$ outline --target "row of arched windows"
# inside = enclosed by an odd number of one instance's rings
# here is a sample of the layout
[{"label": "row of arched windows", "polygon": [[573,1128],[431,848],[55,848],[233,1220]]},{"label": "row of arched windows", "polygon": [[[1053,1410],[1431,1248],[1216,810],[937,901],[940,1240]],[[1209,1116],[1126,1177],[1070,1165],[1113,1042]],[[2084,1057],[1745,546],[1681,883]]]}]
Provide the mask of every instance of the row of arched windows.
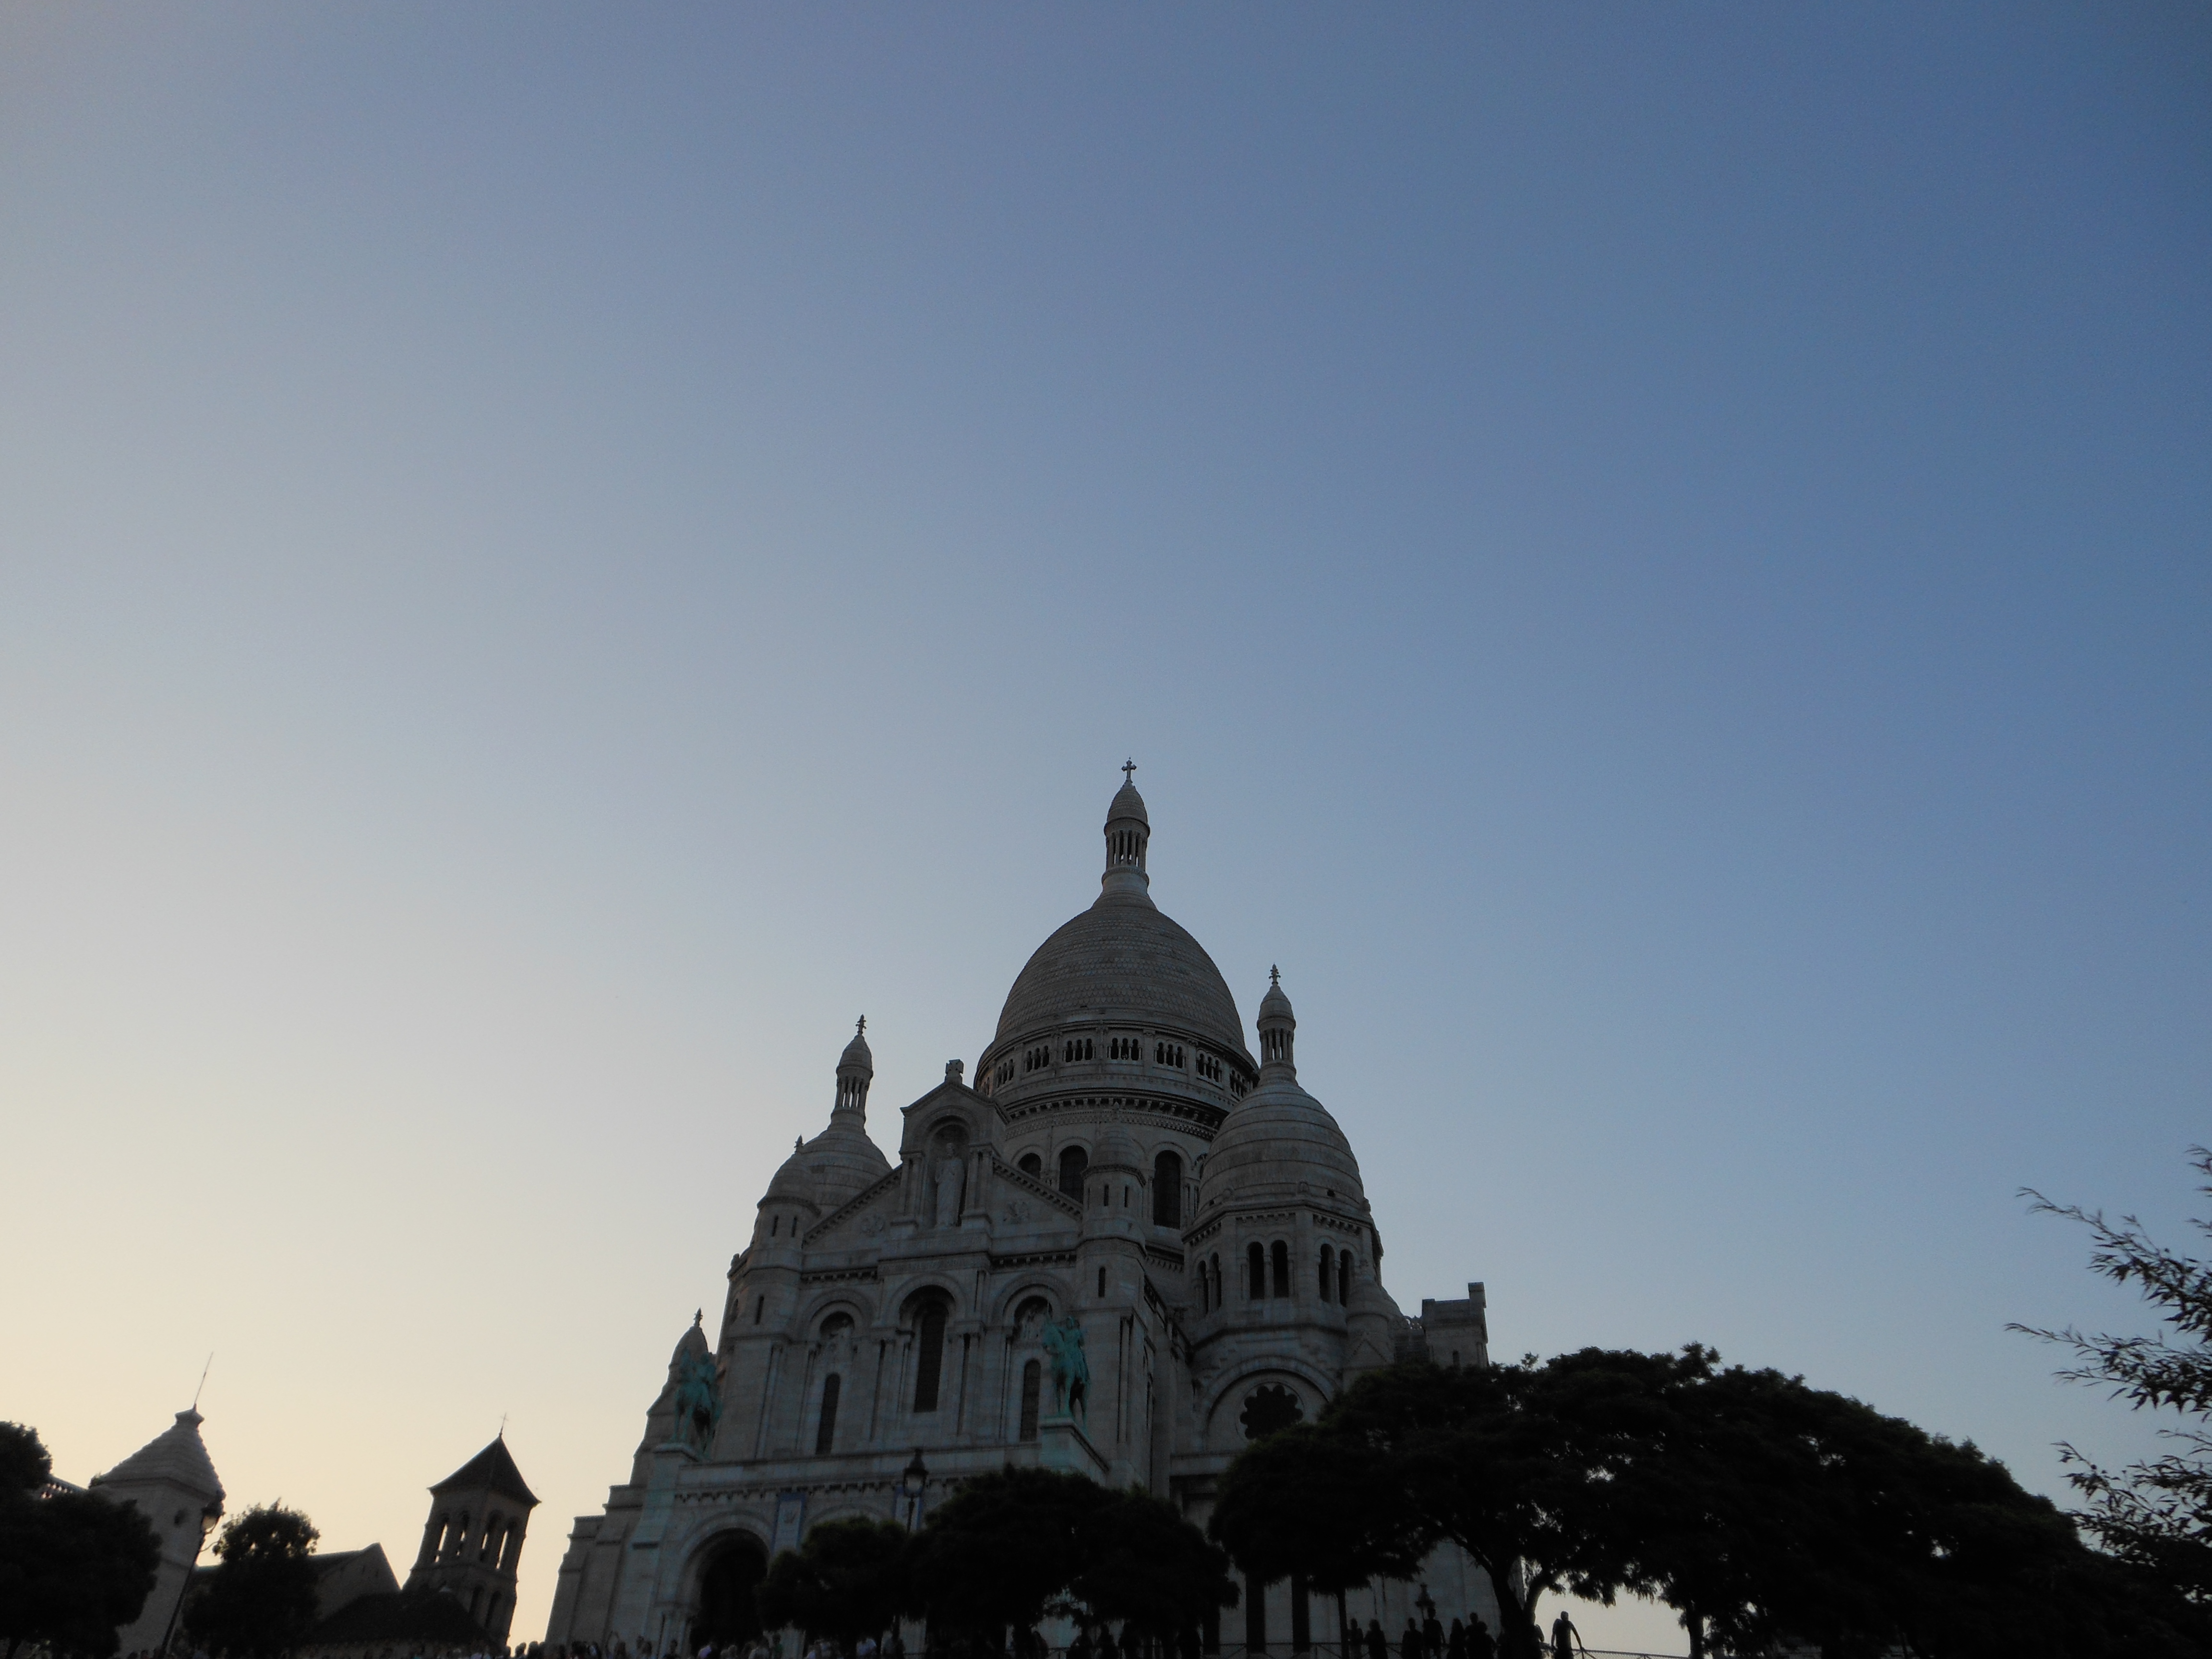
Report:
[{"label": "row of arched windows", "polygon": [[522,1522],[517,1518],[488,1514],[480,1534],[472,1528],[471,1514],[464,1510],[456,1518],[446,1513],[434,1514],[426,1529],[424,1547],[418,1565],[464,1563],[471,1559],[491,1565],[497,1571],[511,1571],[520,1550]]},{"label": "row of arched windows", "polygon": [[[1254,1301],[1292,1296],[1292,1276],[1289,1244],[1279,1238],[1266,1248],[1255,1241],[1247,1246],[1242,1285],[1244,1300]],[[1316,1288],[1320,1301],[1347,1306],[1352,1291],[1354,1256],[1325,1243],[1320,1249],[1316,1264]],[[1221,1257],[1216,1253],[1201,1259],[1198,1265],[1197,1291],[1200,1313],[1218,1310],[1228,1299]]]},{"label": "row of arched windows", "polygon": [[[1167,1068],[1188,1071],[1218,1085],[1225,1082],[1240,1097],[1249,1082],[1240,1067],[1225,1067],[1220,1058],[1202,1049],[1194,1051],[1171,1041],[1158,1040],[1152,1044],[1152,1063]],[[1094,1060],[1097,1051],[1095,1037],[1062,1038],[1058,1046],[1057,1064],[1072,1064]],[[1136,1061],[1144,1059],[1144,1040],[1133,1036],[1110,1036],[1105,1044],[1109,1062]],[[1019,1069],[1024,1075],[1055,1064],[1052,1044],[1033,1046],[1024,1051]],[[983,1080],[987,1091],[1012,1080],[1016,1066],[1011,1056],[994,1064]]]},{"label": "row of arched windows", "polygon": [[[1152,1219],[1155,1225],[1180,1227],[1183,1216],[1183,1163],[1178,1152],[1163,1150],[1154,1159],[1152,1170]],[[1056,1173],[1058,1188],[1063,1194],[1079,1200],[1084,1198],[1089,1160],[1087,1149],[1070,1145],[1060,1152]],[[1022,1155],[1017,1166],[1034,1178],[1042,1180],[1042,1157],[1035,1152]]]}]

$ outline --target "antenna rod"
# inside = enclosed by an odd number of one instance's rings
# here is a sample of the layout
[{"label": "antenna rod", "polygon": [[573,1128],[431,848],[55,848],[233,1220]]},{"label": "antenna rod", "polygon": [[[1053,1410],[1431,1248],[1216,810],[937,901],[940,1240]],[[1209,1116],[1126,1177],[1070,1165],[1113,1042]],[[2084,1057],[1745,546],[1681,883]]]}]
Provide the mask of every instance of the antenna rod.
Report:
[{"label": "antenna rod", "polygon": [[204,1367],[203,1375],[196,1389],[191,1407],[196,1413],[200,1396],[204,1389],[208,1371],[211,1368],[212,1358],[211,1350],[207,1361]]}]

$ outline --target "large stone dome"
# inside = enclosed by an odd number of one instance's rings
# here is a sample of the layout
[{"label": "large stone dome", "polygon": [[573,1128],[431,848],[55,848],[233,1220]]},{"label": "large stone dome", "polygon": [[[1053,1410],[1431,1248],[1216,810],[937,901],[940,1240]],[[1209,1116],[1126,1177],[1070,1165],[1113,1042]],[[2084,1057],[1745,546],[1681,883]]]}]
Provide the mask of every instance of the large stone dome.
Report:
[{"label": "large stone dome", "polygon": [[1201,945],[1142,894],[1108,892],[1047,938],[1022,970],[1006,999],[993,1046],[1032,1033],[1074,1024],[1109,1021],[1178,1030],[1216,1046],[1223,1054],[1248,1058],[1237,1005],[1217,967]]}]

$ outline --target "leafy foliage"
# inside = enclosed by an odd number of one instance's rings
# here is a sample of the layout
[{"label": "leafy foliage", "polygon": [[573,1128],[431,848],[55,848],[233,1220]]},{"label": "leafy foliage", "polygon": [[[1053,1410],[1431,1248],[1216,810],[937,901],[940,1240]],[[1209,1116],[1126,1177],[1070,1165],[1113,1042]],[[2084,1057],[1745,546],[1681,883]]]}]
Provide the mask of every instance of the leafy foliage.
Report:
[{"label": "leafy foliage", "polygon": [[1692,1346],[1677,1356],[1588,1350],[1543,1363],[1448,1370],[1418,1362],[1363,1377],[1312,1425],[1256,1442],[1224,1474],[1212,1526],[1243,1567],[1263,1580],[1299,1572],[1323,1589],[1371,1573],[1407,1577],[1436,1544],[1455,1541],[1488,1574],[1501,1611],[1505,1652],[1534,1653],[1537,1599],[1564,1589],[1609,1602],[1622,1592],[1655,1595],[1680,1613],[1696,1652],[1714,1638],[1737,1651],[1809,1640],[1832,1659],[1857,1659],[1897,1648],[1941,1659],[2190,1651],[2172,1626],[2147,1614],[2141,1590],[2081,1545],[2067,1518],[1971,1445],[1954,1445],[1855,1401],[1770,1370],[1723,1370],[1711,1352]]},{"label": "leafy foliage", "polygon": [[35,1493],[51,1475],[51,1456],[34,1430],[24,1425],[0,1421],[0,1504]]},{"label": "leafy foliage", "polygon": [[199,1645],[242,1659],[267,1659],[300,1644],[315,1622],[317,1572],[310,1556],[320,1535],[306,1516],[277,1504],[254,1506],[228,1522],[216,1547],[217,1565],[206,1587],[190,1601],[184,1614],[187,1628]]},{"label": "leafy foliage", "polygon": [[34,1431],[21,1425],[0,1425],[0,1639],[9,1659],[24,1641],[41,1642],[55,1652],[103,1659],[118,1647],[116,1628],[137,1620],[156,1580],[160,1547],[152,1526],[136,1509],[88,1493],[64,1493],[42,1501],[34,1495],[51,1473],[51,1459]]},{"label": "leafy foliage", "polygon": [[1085,1611],[1096,1619],[1134,1621],[1139,1631],[1165,1637],[1200,1621],[1211,1608],[1235,1603],[1227,1558],[1167,1503],[1141,1491],[1117,1492],[1073,1474],[1036,1469],[1009,1469],[969,1480],[931,1516],[912,1543],[908,1571],[915,1603],[939,1633],[978,1638],[994,1649],[1006,1628],[1031,1629],[1051,1611]]},{"label": "leafy foliage", "polygon": [[913,1543],[909,1572],[917,1601],[936,1630],[995,1638],[1008,1626],[1028,1629],[1044,1617],[1048,1605],[1062,1596],[1083,1565],[1082,1526],[1089,1517],[1115,1500],[1115,1494],[1076,1474],[1044,1470],[1011,1468],[970,1480],[930,1516]]},{"label": "leafy foliage", "polygon": [[1170,1504],[1138,1487],[1085,1516],[1078,1530],[1082,1564],[1069,1583],[1069,1594],[1097,1620],[1129,1621],[1142,1633],[1169,1641],[1183,1630],[1201,1625],[1209,1613],[1237,1600],[1227,1553],[1213,1545]]},{"label": "leafy foliage", "polygon": [[908,1537],[904,1528],[890,1522],[854,1518],[826,1522],[809,1530],[800,1550],[781,1552],[771,1564],[757,1593],[762,1621],[769,1627],[795,1626],[811,1634],[830,1637],[849,1656],[863,1637],[879,1635],[908,1607],[907,1552]]},{"label": "leafy foliage", "polygon": [[[2212,1437],[2203,1425],[2212,1414],[2212,1264],[2159,1246],[2132,1214],[2113,1224],[2100,1212],[2055,1203],[2031,1189],[2032,1209],[2087,1226],[2094,1240],[2091,1270],[2118,1285],[2136,1286],[2166,1328],[2156,1335],[2086,1334],[2072,1328],[2053,1330],[2014,1324],[2012,1328],[2073,1349],[2078,1364],[2058,1372],[2067,1380],[2106,1386],[2136,1409],[2173,1410],[2188,1420],[2185,1426],[2161,1431],[2176,1450],[2118,1470],[2102,1468],[2070,1445],[2061,1446],[2072,1486],[2089,1501],[2083,1522],[2106,1547],[2194,1602],[2212,1605]],[[2202,1176],[2212,1178],[2212,1152],[2200,1146],[2191,1150],[2190,1164]],[[2197,1217],[2190,1224],[2212,1234],[2212,1220]],[[2212,1198],[2212,1184],[2197,1190]]]}]

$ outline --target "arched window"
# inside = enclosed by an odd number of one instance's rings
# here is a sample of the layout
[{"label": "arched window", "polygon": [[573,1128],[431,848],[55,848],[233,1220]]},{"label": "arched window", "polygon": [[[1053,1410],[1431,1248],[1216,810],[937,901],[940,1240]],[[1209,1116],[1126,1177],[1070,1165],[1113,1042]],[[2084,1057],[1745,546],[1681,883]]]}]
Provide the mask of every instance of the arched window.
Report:
[{"label": "arched window", "polygon": [[1338,1267],[1339,1277],[1339,1302],[1347,1308],[1352,1292],[1353,1259],[1349,1251],[1340,1254]]},{"label": "arched window", "polygon": [[920,1316],[916,1360],[916,1379],[913,1410],[917,1413],[935,1411],[938,1406],[947,1324],[947,1310],[944,1302],[933,1300],[927,1304]]},{"label": "arched window", "polygon": [[1325,1244],[1321,1247],[1318,1270],[1318,1291],[1321,1301],[1328,1302],[1333,1299],[1334,1271],[1334,1251],[1331,1246]]},{"label": "arched window", "polygon": [[495,1514],[487,1516],[483,1535],[478,1547],[477,1558],[479,1562],[491,1559],[495,1543],[499,1534],[500,1517]]},{"label": "arched window", "polygon": [[1261,1244],[1255,1243],[1248,1247],[1248,1298],[1255,1301],[1265,1297],[1266,1292],[1264,1251]]},{"label": "arched window", "polygon": [[823,1322],[820,1334],[825,1342],[849,1335],[854,1327],[854,1321],[850,1315],[842,1311],[830,1314]]},{"label": "arched window", "polygon": [[1037,1439],[1041,1390],[1041,1364],[1033,1358],[1025,1363],[1023,1371],[1018,1438],[1023,1442],[1033,1442]]},{"label": "arched window", "polygon": [[465,1553],[471,1533],[471,1517],[467,1511],[462,1511],[458,1525],[449,1534],[450,1557],[454,1559],[465,1559]]},{"label": "arched window", "polygon": [[1153,1222],[1157,1225],[1180,1226],[1182,1217],[1182,1160],[1174,1151],[1163,1151],[1156,1158],[1153,1168]]},{"label": "arched window", "polygon": [[832,1372],[824,1380],[815,1448],[816,1455],[825,1455],[833,1449],[836,1417],[842,1386],[841,1375]]},{"label": "arched window", "polygon": [[1217,1252],[1210,1259],[1211,1278],[1216,1307],[1225,1304],[1226,1297],[1220,1259]]},{"label": "arched window", "polygon": [[522,1537],[522,1523],[519,1521],[510,1522],[504,1534],[499,1565],[502,1571],[511,1573],[515,1571]]},{"label": "arched window", "polygon": [[1273,1271],[1273,1296],[1279,1297],[1288,1297],[1291,1292],[1287,1244],[1283,1241],[1278,1240],[1272,1245],[1272,1256]]},{"label": "arched window", "polygon": [[1042,1179],[1042,1160],[1039,1153],[1030,1152],[1023,1155],[1018,1162],[1018,1167],[1024,1172],[1033,1177]]},{"label": "arched window", "polygon": [[1059,1189],[1064,1195],[1081,1200],[1085,1194],[1085,1176],[1088,1164],[1087,1152],[1083,1147],[1072,1146],[1062,1149],[1058,1158]]}]

